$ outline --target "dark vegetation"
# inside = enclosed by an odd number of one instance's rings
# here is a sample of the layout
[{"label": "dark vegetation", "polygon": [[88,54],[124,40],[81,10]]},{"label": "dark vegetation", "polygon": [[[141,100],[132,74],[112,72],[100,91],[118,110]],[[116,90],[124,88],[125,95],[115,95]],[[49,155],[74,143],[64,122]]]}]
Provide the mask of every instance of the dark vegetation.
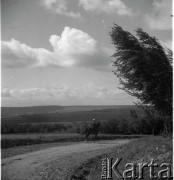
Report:
[{"label": "dark vegetation", "polygon": [[[64,110],[65,112],[59,113],[52,113],[52,109],[50,112],[43,114],[32,114],[16,115],[9,117],[2,117],[1,124],[1,130],[2,134],[8,134],[29,133],[48,133],[52,132],[63,133],[67,132],[70,133],[79,133],[82,125],[86,122],[87,123],[93,119],[94,118],[102,122],[103,122],[114,119],[120,119],[121,122],[122,117],[123,113],[125,118],[129,117],[130,111],[129,107],[137,111],[137,114],[141,115],[143,110],[139,110],[136,106],[127,106],[109,107],[103,107],[103,109],[99,110],[95,110],[95,108],[98,109],[98,107],[93,107],[92,110],[88,107],[89,111],[80,111],[80,108],[78,107],[76,112],[74,112],[75,107],[72,112],[66,112],[69,110]],[[4,109],[2,107],[2,115]],[[9,110],[9,114],[11,114],[10,109]],[[66,107],[66,109],[69,109],[69,107]],[[33,109],[35,108],[34,106]]]},{"label": "dark vegetation", "polygon": [[[46,143],[59,142],[68,142],[83,141],[85,137],[81,135],[83,127],[89,124],[93,118],[100,121],[101,125],[99,129],[99,139],[109,139],[134,137],[138,137],[142,135],[158,135],[163,133],[164,122],[159,115],[144,114],[142,110],[137,108],[136,106],[123,106],[115,108],[92,111],[60,113],[53,113],[29,115],[23,115],[11,117],[2,118],[1,128],[2,136],[1,144],[2,148],[8,148],[16,146]],[[89,136],[89,140],[92,140],[93,136]],[[28,117],[23,119],[22,117]],[[57,117],[55,119],[52,117]],[[52,135],[49,134],[52,133]]]},{"label": "dark vegetation", "polygon": [[94,118],[101,122],[101,126],[98,132],[105,134],[122,134],[126,135],[135,134],[143,134],[148,135],[152,134],[157,135],[162,133],[163,131],[164,124],[163,120],[160,115],[156,114],[155,115],[147,114],[143,114],[143,111],[135,107],[137,106],[131,106],[130,110],[128,106],[123,107],[112,109],[106,109],[94,111],[75,112],[63,113],[52,113],[42,114],[22,115],[11,117],[2,118],[1,130],[2,134],[9,134],[32,133],[53,133],[51,132],[58,133],[81,133],[81,130],[84,125],[90,123],[93,118]]},{"label": "dark vegetation", "polygon": [[120,88],[129,94],[137,98],[140,101],[136,104],[146,112],[151,114],[158,113],[163,121],[164,129],[166,134],[172,133],[173,95],[172,74],[173,70],[172,63],[172,51],[168,49],[166,51],[160,44],[156,37],[151,37],[139,27],[136,31],[136,37],[129,32],[124,30],[119,26],[115,24],[110,33],[111,38],[112,42],[115,47],[115,54],[112,56],[115,57],[115,61],[113,63],[114,73],[119,79],[121,87]]},{"label": "dark vegetation", "polygon": [[162,118],[158,115],[154,116],[148,115],[138,116],[135,111],[130,111],[130,117],[125,118],[123,117],[118,117],[114,119],[112,119],[108,121],[103,122],[100,130],[102,134],[103,133],[120,134],[130,135],[132,134],[151,135],[158,135],[163,133],[164,126],[164,122]]}]

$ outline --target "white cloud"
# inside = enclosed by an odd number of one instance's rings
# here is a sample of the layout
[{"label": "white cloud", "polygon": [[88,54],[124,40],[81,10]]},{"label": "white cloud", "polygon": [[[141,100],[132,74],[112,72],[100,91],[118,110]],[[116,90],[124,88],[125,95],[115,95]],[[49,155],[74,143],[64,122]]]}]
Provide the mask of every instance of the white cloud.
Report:
[{"label": "white cloud", "polygon": [[[108,14],[115,13],[119,15],[125,15],[129,16],[134,14],[132,9],[126,6],[124,2],[121,0],[79,0],[79,6],[83,7],[85,11],[92,11],[96,13],[103,13],[103,12]],[[83,19],[80,13],[78,12],[74,12],[68,9],[68,7],[71,1],[65,0],[41,0],[46,9],[50,10],[55,13],[69,17],[79,19]]]},{"label": "white cloud", "polygon": [[172,16],[171,18],[172,12],[172,1],[170,0],[154,0],[153,3],[153,9],[151,13],[152,14],[149,14],[145,15],[145,21],[149,27],[150,29],[159,30],[168,30],[172,29]]},{"label": "white cloud", "polygon": [[133,14],[133,13],[132,9],[126,6],[123,2],[124,1],[118,0],[79,0],[79,5],[83,7],[86,11],[92,11],[98,13],[103,13],[103,12],[108,14],[113,13],[117,13],[119,15],[127,15],[129,16]]},{"label": "white cloud", "polygon": [[51,52],[48,51],[48,50],[41,48],[35,49],[37,48],[32,48],[29,46],[25,44],[23,44],[18,41],[14,39],[11,39],[11,41],[2,41],[1,44],[1,50],[2,58],[1,56],[2,62],[2,66],[9,68],[20,67],[27,67],[37,65],[39,61],[42,61],[46,59],[44,58],[51,56]]},{"label": "white cloud", "polygon": [[51,35],[49,41],[53,48],[53,52],[42,48],[33,48],[25,44],[23,44],[18,41],[13,39],[10,41],[2,41],[2,65],[7,68],[19,67],[44,66],[54,66],[67,67],[79,64],[83,66],[83,62],[87,60],[86,56],[89,56],[88,57],[97,53],[97,44],[96,40],[86,33],[80,30],[74,28],[66,27],[65,27],[61,35],[60,36],[56,35]]},{"label": "white cloud", "polygon": [[30,98],[35,97],[33,98],[39,99],[44,97],[45,98],[53,97],[60,98],[65,98],[71,96],[73,96],[73,90],[66,86],[61,86],[63,87],[55,88],[37,88],[19,89],[10,89],[6,88],[2,89],[1,94],[1,96],[7,98],[5,97],[20,98]]},{"label": "white cloud", "polygon": [[90,83],[83,87],[83,91],[82,89],[83,95],[84,97],[95,98],[115,98],[117,94],[118,95],[123,93],[123,91],[119,89],[117,89],[111,90],[107,88],[102,86],[98,86],[92,83]]},{"label": "white cloud", "polygon": [[1,92],[2,105],[5,106],[26,106],[41,105],[39,104],[46,105],[51,105],[49,104],[56,105],[99,105],[97,104],[104,105],[109,105],[113,104],[114,105],[119,104],[117,105],[123,104],[127,105],[128,104],[132,104],[132,97],[128,96],[125,92],[121,90],[116,88],[114,89],[110,89],[109,87],[100,85],[95,83],[88,83],[90,84],[83,85],[79,87],[67,86],[68,85],[58,86],[50,86],[46,88],[42,87],[29,88],[17,89],[2,88]]},{"label": "white cloud", "polygon": [[30,98],[37,99],[53,99],[62,99],[60,100],[72,98],[79,99],[93,98],[100,99],[110,98],[111,99],[117,97],[115,96],[124,92],[118,89],[112,90],[111,90],[104,87],[95,85],[96,84],[91,83],[81,87],[82,88],[73,88],[65,85],[60,87],[39,88],[17,89],[12,89],[4,88],[1,90],[1,94],[2,98],[6,98],[25,99],[32,99]]},{"label": "white cloud", "polygon": [[9,89],[5,88],[4,87],[1,91],[1,97],[12,97]]},{"label": "white cloud", "polygon": [[69,17],[74,18],[82,19],[82,18],[79,12],[75,12],[71,11],[68,10],[68,1],[66,0],[42,0],[42,2],[47,9],[51,10],[55,13]]},{"label": "white cloud", "polygon": [[55,52],[59,52],[65,54],[72,54],[70,55],[77,54],[88,54],[88,53],[92,54],[96,51],[95,50],[96,41],[89,36],[88,34],[74,28],[65,27],[64,31],[62,33],[61,37],[56,35],[52,35],[49,40],[49,41],[52,45]]}]

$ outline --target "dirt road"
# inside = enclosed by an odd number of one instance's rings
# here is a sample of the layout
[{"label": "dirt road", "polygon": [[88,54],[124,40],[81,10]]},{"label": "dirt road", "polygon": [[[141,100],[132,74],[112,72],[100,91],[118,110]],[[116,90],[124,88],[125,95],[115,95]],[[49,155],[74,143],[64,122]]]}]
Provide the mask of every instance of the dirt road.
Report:
[{"label": "dirt road", "polygon": [[15,156],[2,159],[2,163],[1,176],[2,180],[63,180],[69,174],[73,171],[74,167],[78,167],[81,163],[88,159],[104,153],[108,152],[113,148],[122,144],[130,142],[127,140],[113,140],[111,141],[102,141],[95,143],[81,143],[63,146],[54,147],[34,152]]}]

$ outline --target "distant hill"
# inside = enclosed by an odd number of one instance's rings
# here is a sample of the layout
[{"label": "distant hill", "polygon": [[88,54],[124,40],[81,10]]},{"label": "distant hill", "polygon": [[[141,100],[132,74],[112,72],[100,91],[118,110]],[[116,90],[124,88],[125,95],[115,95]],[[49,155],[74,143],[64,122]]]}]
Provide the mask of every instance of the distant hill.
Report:
[{"label": "distant hill", "polygon": [[49,105],[51,106],[39,106],[21,107],[1,107],[1,116],[4,117],[9,117],[21,115],[38,114],[55,113],[59,113],[74,112],[85,111],[89,111],[109,109],[127,108],[131,109],[132,107],[134,110],[135,106],[133,105],[125,105],[107,106],[53,106]]},{"label": "distant hill", "polygon": [[130,110],[131,109],[132,109],[136,110],[137,114],[142,114],[142,111],[135,106],[133,105],[130,105],[126,106],[48,106],[26,107],[2,107],[1,111],[2,115],[1,120],[2,124],[7,124],[12,123],[17,124],[21,124],[33,123],[31,124],[40,123],[58,123],[63,122],[65,123],[79,121],[90,121],[94,118],[103,121],[115,118],[121,116],[129,116]]},{"label": "distant hill", "polygon": [[64,107],[58,106],[32,106],[30,107],[1,107],[1,116],[4,117],[8,117],[20,115],[33,114],[39,114],[52,112],[57,111],[63,108]]}]

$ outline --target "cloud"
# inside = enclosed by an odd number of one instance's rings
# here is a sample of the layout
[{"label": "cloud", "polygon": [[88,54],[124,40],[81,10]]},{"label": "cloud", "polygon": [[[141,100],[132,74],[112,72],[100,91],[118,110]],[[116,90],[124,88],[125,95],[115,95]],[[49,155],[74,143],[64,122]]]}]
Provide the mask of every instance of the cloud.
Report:
[{"label": "cloud", "polygon": [[58,86],[50,86],[46,88],[42,87],[26,88],[20,89],[16,89],[2,88],[1,92],[2,105],[5,106],[26,106],[41,105],[39,104],[46,105],[51,105],[49,104],[56,105],[99,105],[97,104],[104,105],[109,105],[113,104],[114,105],[119,104],[117,105],[123,104],[127,105],[128,104],[132,104],[133,98],[129,96],[123,91],[119,89],[115,88],[116,89],[112,89],[106,86],[105,87],[99,84],[89,83],[79,87],[67,86],[68,85]]},{"label": "cloud", "polygon": [[62,87],[58,89],[54,88],[51,89],[47,88],[38,88],[22,89],[6,89],[8,88],[2,89],[2,95],[0,96],[7,98],[5,97],[18,98],[33,98],[31,97],[38,99],[43,98],[54,97],[59,98],[57,97],[62,97],[66,95],[67,92],[68,94],[68,89],[64,88],[66,87]]},{"label": "cloud", "polygon": [[43,5],[48,9],[54,11],[52,12],[56,13],[60,15],[63,15],[68,17],[82,19],[82,18],[79,12],[68,11],[68,1],[66,0],[42,0]]},{"label": "cloud", "polygon": [[92,11],[98,13],[104,13],[102,12],[109,14],[113,13],[117,13],[119,15],[126,15],[128,16],[133,15],[133,10],[125,5],[123,2],[124,1],[118,0],[79,0],[79,5],[83,7],[85,10],[90,12]]},{"label": "cloud", "polygon": [[47,57],[52,54],[47,50],[41,48],[35,49],[37,48],[32,48],[29,46],[25,44],[23,44],[18,41],[14,39],[11,39],[11,41],[2,41],[1,44],[1,54],[2,66],[5,67],[10,68],[27,67],[35,65],[40,61],[46,58],[44,57],[47,56]]},{"label": "cloud", "polygon": [[118,89],[112,90],[111,90],[104,87],[95,85],[92,83],[91,83],[79,88],[75,88],[64,85],[60,87],[39,88],[35,87],[37,88],[19,89],[10,89],[6,88],[2,89],[1,94],[2,98],[29,99],[27,100],[34,99],[56,99],[54,98],[63,100],[71,98],[80,99],[92,98],[101,99],[109,98],[111,99],[115,97],[119,94],[124,92]]},{"label": "cloud", "polygon": [[171,30],[172,28],[172,16],[171,18],[172,12],[172,1],[170,0],[154,0],[153,3],[153,11],[149,14],[145,15],[145,21],[147,25],[148,25],[150,29],[157,30]]},{"label": "cloud", "polygon": [[50,36],[50,37],[49,41],[53,48],[53,50],[52,59],[51,57],[49,61],[50,62],[46,61],[41,62],[41,66],[42,64],[43,66],[51,64],[52,65],[56,65],[64,67],[69,67],[74,65],[78,65],[79,62],[84,60],[83,56],[84,57],[88,57],[96,53],[97,51],[97,41],[91,37],[91,36],[84,32],[80,30],[73,28],[65,27],[61,35],[61,36],[54,35]]},{"label": "cloud", "polygon": [[[130,16],[134,14],[132,9],[126,6],[122,0],[79,0],[79,6],[84,7],[82,8],[86,11],[98,13],[104,13],[102,12],[109,14],[115,13],[119,15],[125,15]],[[70,3],[70,0],[41,0],[42,3],[46,9],[50,10],[55,13],[65,16],[82,20],[83,19],[80,13],[81,12],[74,12],[69,10],[68,7]]]},{"label": "cloud", "polygon": [[9,89],[5,88],[4,87],[1,91],[1,97],[12,97]]},{"label": "cloud", "polygon": [[[91,36],[84,32],[75,28],[65,27],[61,35],[60,36],[56,35],[50,35],[49,41],[53,48],[53,52],[42,48],[33,48],[14,39],[10,41],[2,41],[2,66],[8,68],[31,67],[57,66],[61,67],[80,66],[84,66],[89,63],[84,61],[89,61],[92,63],[91,57],[98,53],[97,46],[97,41],[91,37]],[[95,65],[95,59],[94,62]]]},{"label": "cloud", "polygon": [[89,98],[112,98],[110,99],[117,97],[115,96],[123,93],[123,91],[119,89],[117,89],[111,90],[107,88],[102,86],[98,86],[92,83],[89,83],[91,84],[87,84],[86,87],[85,85],[82,91],[83,92],[83,96]]},{"label": "cloud", "polygon": [[88,35],[88,34],[74,28],[65,27],[64,31],[63,31],[61,36],[53,35],[50,37],[49,41],[53,47],[53,48],[55,52],[59,52],[65,54],[72,54],[70,55],[77,54],[89,54],[87,53],[93,54],[95,51],[96,41]]},{"label": "cloud", "polygon": [[54,97],[59,98],[68,97],[73,95],[73,91],[68,88],[70,87],[64,86],[63,86],[59,88],[36,88],[20,89],[6,89],[8,88],[2,89],[2,97],[6,97],[21,98],[30,98],[35,97],[33,98],[39,99],[45,97],[43,98]]}]

